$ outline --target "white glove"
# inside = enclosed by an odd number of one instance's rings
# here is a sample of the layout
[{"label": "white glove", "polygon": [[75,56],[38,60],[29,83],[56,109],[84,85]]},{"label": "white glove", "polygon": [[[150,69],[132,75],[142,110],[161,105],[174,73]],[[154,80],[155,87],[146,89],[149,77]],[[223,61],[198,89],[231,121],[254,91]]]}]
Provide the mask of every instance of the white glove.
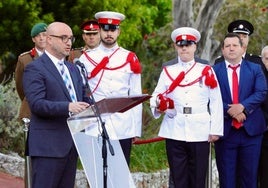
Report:
[{"label": "white glove", "polygon": [[176,116],[177,114],[177,112],[175,108],[171,109],[167,109],[165,112],[169,118],[172,118]]}]

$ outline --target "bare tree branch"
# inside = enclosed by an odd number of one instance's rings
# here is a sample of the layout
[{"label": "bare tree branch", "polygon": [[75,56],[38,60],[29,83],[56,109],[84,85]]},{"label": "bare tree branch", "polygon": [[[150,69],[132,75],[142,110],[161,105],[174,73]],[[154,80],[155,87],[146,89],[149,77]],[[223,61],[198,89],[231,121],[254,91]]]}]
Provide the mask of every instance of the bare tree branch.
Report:
[{"label": "bare tree branch", "polygon": [[[173,8],[174,28],[185,26],[193,27],[199,30],[201,34],[201,39],[198,45],[197,55],[205,59],[210,60],[215,59],[214,55],[216,50],[218,49],[219,43],[218,41],[214,41],[212,36],[213,32],[213,27],[215,23],[217,17],[223,4],[224,4],[225,0],[201,0],[203,1],[197,0],[173,0]],[[197,13],[193,12],[193,2],[197,7]],[[194,15],[198,15],[195,18]]]}]

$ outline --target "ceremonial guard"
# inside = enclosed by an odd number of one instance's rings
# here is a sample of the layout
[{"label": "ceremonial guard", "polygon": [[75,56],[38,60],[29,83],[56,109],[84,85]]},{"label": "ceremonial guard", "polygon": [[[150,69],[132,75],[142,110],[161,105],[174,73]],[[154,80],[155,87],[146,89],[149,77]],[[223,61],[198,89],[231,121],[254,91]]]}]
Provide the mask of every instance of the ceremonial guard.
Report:
[{"label": "ceremonial guard", "polygon": [[81,26],[80,26],[82,33],[82,38],[86,46],[78,48],[74,48],[70,53],[69,58],[68,56],[68,61],[73,62],[73,61],[75,58],[79,58],[83,53],[84,52],[93,50],[99,46],[100,42],[100,34],[99,32],[100,28],[98,23],[97,20],[88,20],[84,22],[83,22]]},{"label": "ceremonial guard", "polygon": [[23,118],[30,118],[30,111],[29,106],[24,93],[22,83],[23,73],[26,66],[29,63],[41,56],[45,49],[46,43],[46,32],[47,24],[43,23],[36,23],[31,30],[31,35],[34,46],[31,50],[23,53],[18,57],[18,60],[16,65],[15,74],[16,89],[19,96],[22,102],[21,103],[19,114],[19,121]]},{"label": "ceremonial guard", "polygon": [[[142,93],[141,86],[141,66],[139,60],[134,52],[132,52],[123,48],[118,45],[117,40],[120,34],[120,22],[125,19],[125,15],[117,12],[107,11],[95,13],[95,16],[100,26],[101,43],[97,49],[93,51],[88,51],[81,56],[80,60],[85,66],[88,73],[88,82],[96,101],[109,97],[124,97],[134,95],[138,95]],[[127,162],[129,164],[131,148],[133,139],[141,136],[142,114],[142,105],[139,105],[123,113],[115,113],[105,117],[104,119],[108,134],[111,139],[119,140],[122,149]],[[97,126],[95,129],[91,128],[95,135],[101,134]]]},{"label": "ceremonial guard", "polygon": [[176,188],[204,188],[205,186],[209,152],[209,142],[216,142],[223,133],[223,109],[220,90],[218,83],[211,66],[196,62],[194,54],[197,47],[197,43],[200,39],[200,33],[196,29],[189,27],[181,27],[173,31],[171,35],[176,50],[178,54],[177,63],[164,67],[160,75],[159,80],[150,100],[151,109],[154,117],[158,118],[165,113],[158,136],[166,138],[166,150],[172,179]]}]

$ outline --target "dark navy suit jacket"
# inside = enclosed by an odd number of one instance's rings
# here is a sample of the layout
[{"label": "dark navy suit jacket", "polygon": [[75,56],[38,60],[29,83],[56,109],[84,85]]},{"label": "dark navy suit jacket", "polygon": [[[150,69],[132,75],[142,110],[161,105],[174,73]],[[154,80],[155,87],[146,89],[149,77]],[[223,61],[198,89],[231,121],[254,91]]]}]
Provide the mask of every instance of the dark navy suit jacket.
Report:
[{"label": "dark navy suit jacket", "polygon": [[[252,63],[244,59],[243,59],[240,70],[239,87],[239,99],[240,103],[244,106],[247,113],[247,118],[243,124],[246,131],[249,135],[253,136],[258,135],[263,133],[265,129],[265,121],[264,116],[261,110],[261,104],[265,99],[267,91],[266,79],[263,73],[260,65]],[[229,86],[226,65],[224,61],[213,66],[215,72],[220,86],[224,108],[224,119],[225,117],[224,126],[224,135],[222,138],[228,137],[228,134],[231,128],[232,119],[227,112],[228,108],[228,104],[232,104],[232,99]]]},{"label": "dark navy suit jacket", "polygon": [[[30,127],[28,139],[29,155],[32,156],[57,157],[65,157],[73,145],[72,138],[67,123],[67,118],[69,117],[68,106],[71,101],[68,91],[60,74],[56,67],[48,56],[45,53],[30,64],[28,64],[24,72],[23,81],[23,88],[31,110],[32,114],[29,129]],[[77,67],[69,62],[64,62],[68,68],[72,78],[78,101],[87,101],[83,93],[83,85],[82,78]]]}]

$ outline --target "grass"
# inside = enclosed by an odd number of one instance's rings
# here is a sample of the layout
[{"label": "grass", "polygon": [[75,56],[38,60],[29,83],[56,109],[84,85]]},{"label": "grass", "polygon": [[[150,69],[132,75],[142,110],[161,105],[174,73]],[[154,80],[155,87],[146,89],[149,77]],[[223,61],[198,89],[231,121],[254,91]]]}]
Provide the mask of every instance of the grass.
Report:
[{"label": "grass", "polygon": [[[133,172],[143,172],[147,173],[151,172],[155,172],[159,170],[166,169],[168,168],[168,164],[166,154],[165,145],[165,141],[160,141],[158,142],[149,143],[147,144],[133,145],[131,154],[130,165],[130,171]],[[78,169],[83,169],[80,159],[78,161]]]},{"label": "grass", "polygon": [[[168,169],[168,164],[166,154],[165,146],[165,142],[164,140],[162,141],[154,142],[145,144],[141,144],[133,145],[132,147],[130,163],[130,171],[133,172],[146,172],[144,173],[155,172],[164,169]],[[150,113],[149,103],[145,102],[143,114],[143,127],[142,138],[140,139],[144,140],[153,138],[157,137],[157,136],[162,118],[157,119],[153,119]],[[82,169],[83,168],[80,161],[78,163],[78,169]]]},{"label": "grass", "polygon": [[[168,168],[168,164],[166,154],[165,145],[165,141],[157,141],[159,142],[154,142],[145,144],[133,145],[131,153],[130,166],[131,173],[132,172],[155,172],[159,170],[166,169]],[[158,119],[153,119],[151,113],[148,101],[144,103],[143,116],[143,127],[142,138],[140,139],[144,140],[153,138],[157,137],[161,121],[162,121],[162,117]]]},{"label": "grass", "polygon": [[161,142],[157,142],[139,145],[133,145],[131,154],[130,167],[131,172],[146,172],[146,173],[150,172],[154,172],[163,169],[167,169],[168,167],[165,146],[165,141],[159,141]]}]

